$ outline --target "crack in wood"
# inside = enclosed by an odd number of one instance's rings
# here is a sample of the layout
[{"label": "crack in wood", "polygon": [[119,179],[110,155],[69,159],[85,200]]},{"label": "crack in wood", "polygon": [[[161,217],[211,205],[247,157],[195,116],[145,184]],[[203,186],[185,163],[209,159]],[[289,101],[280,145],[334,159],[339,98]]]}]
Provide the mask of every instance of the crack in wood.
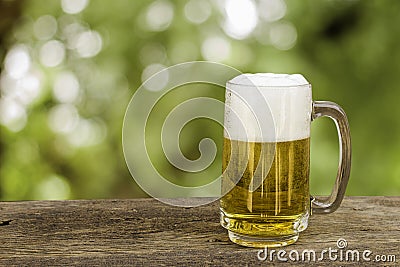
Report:
[{"label": "crack in wood", "polygon": [[5,221],[0,221],[0,226],[6,226],[10,224],[11,221],[12,223],[12,220],[3,220]]}]

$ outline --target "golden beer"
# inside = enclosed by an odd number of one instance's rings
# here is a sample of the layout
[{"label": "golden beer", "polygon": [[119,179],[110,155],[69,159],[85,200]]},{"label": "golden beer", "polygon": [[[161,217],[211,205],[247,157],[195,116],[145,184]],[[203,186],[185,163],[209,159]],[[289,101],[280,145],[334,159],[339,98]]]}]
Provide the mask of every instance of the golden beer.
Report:
[{"label": "golden beer", "polygon": [[299,233],[307,228],[310,206],[309,183],[309,161],[310,139],[308,138],[298,140],[272,143],[264,142],[246,142],[224,138],[222,191],[225,195],[220,199],[221,222],[222,226],[227,229],[231,240],[241,245],[256,247],[288,245],[296,241]]}]

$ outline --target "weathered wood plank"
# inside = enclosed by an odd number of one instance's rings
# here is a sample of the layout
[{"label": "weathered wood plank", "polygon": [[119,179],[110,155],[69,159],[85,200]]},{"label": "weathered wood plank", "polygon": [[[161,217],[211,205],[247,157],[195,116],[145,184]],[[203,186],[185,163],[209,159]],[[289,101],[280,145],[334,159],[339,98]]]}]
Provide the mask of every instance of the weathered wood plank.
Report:
[{"label": "weathered wood plank", "polygon": [[[34,201],[30,202],[0,202],[0,235],[1,239],[0,266],[21,265],[35,265],[39,266],[52,265],[140,265],[148,266],[159,265],[178,265],[182,266],[201,265],[218,265],[243,266],[283,264],[287,266],[293,265],[293,261],[281,262],[275,257],[272,263],[269,259],[261,262],[257,257],[258,249],[244,248],[230,242],[225,231],[219,224],[218,201],[206,206],[191,208],[172,207],[152,199],[135,199],[129,200]],[[387,262],[381,266],[400,266],[400,197],[347,197],[335,213],[327,215],[312,215],[308,229],[302,233],[296,244],[283,248],[288,254],[292,249],[302,253],[304,249],[315,250],[317,254],[316,262],[300,261],[296,263],[306,266],[359,265],[377,265],[377,262],[353,261],[330,261],[327,255],[323,261],[317,261],[321,251],[328,248],[337,249],[336,242],[339,238],[345,238],[349,245],[342,251],[358,249],[361,253],[367,249],[373,251],[369,257],[372,261],[375,255],[395,255],[396,262]]]}]

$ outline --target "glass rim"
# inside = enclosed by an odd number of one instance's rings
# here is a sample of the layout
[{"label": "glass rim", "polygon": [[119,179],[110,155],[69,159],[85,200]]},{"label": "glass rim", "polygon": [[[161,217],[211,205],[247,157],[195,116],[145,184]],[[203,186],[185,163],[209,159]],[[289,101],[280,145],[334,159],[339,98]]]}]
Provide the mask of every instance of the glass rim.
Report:
[{"label": "glass rim", "polygon": [[232,82],[231,80],[226,82],[226,85],[230,84],[231,85],[241,86],[245,87],[249,87],[266,88],[272,89],[277,88],[290,88],[303,87],[307,87],[311,88],[311,83],[307,83],[295,85],[280,85],[276,86],[266,85],[247,84]]}]

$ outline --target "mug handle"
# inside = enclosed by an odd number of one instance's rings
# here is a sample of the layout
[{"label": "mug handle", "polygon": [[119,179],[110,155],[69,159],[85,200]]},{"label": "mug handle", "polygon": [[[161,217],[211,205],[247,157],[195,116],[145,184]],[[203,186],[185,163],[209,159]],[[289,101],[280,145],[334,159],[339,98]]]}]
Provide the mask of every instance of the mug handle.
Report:
[{"label": "mug handle", "polygon": [[311,197],[312,209],[312,213],[323,214],[333,213],[340,205],[343,199],[349,178],[351,165],[351,142],[349,124],[345,113],[339,105],[335,103],[327,101],[313,101],[312,113],[311,118],[312,121],[320,117],[329,117],[334,121],[338,132],[339,142],[339,165],[335,184],[329,197],[325,198],[319,198]]}]

